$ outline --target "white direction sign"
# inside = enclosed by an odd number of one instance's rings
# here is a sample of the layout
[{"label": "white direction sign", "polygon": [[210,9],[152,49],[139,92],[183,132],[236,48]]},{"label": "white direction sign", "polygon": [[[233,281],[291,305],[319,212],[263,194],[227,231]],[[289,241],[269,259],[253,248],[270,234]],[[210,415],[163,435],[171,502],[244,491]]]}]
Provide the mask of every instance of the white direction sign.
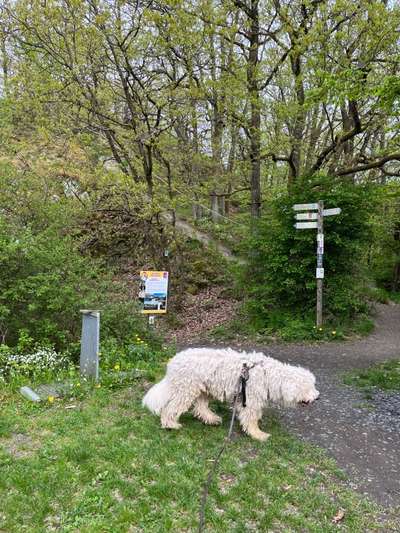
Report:
[{"label": "white direction sign", "polygon": [[300,213],[296,214],[296,220],[317,220],[317,213],[309,212],[307,213]]},{"label": "white direction sign", "polygon": [[317,266],[316,270],[317,286],[317,318],[316,322],[318,327],[322,324],[323,287],[324,271],[323,264],[324,246],[323,221],[325,216],[339,215],[341,212],[341,208],[336,208],[324,209],[324,203],[321,199],[318,203],[302,204],[296,204],[292,206],[294,211],[306,211],[302,213],[296,213],[295,216],[296,220],[306,221],[304,222],[297,222],[293,226],[297,229],[317,229]]},{"label": "white direction sign", "polygon": [[310,203],[308,204],[297,204],[293,205],[293,210],[297,211],[312,210],[317,210],[318,208],[318,203]]},{"label": "white direction sign", "polygon": [[329,209],[324,209],[323,212],[323,216],[326,216],[337,215],[341,213],[341,208],[333,208]]},{"label": "white direction sign", "polygon": [[297,229],[306,229],[317,228],[317,222],[298,222],[293,226]]}]

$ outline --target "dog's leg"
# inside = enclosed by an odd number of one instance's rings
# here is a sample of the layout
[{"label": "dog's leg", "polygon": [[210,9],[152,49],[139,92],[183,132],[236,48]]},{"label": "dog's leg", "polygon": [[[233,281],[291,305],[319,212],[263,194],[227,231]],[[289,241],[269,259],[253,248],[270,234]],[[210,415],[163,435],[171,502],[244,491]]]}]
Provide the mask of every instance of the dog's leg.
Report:
[{"label": "dog's leg", "polygon": [[258,427],[258,423],[261,417],[262,412],[257,410],[251,409],[248,407],[240,407],[238,414],[239,421],[245,433],[246,433],[251,437],[257,440],[261,441],[265,441],[269,438],[270,434],[264,432]]},{"label": "dog's leg", "polygon": [[180,416],[184,413],[189,410],[198,394],[198,390],[189,388],[185,390],[181,388],[176,391],[174,395],[172,395],[168,403],[161,411],[161,427],[168,429],[178,429],[182,426],[178,421]]},{"label": "dog's leg", "polygon": [[208,403],[209,401],[208,397],[204,394],[201,394],[195,401],[194,408],[193,412],[194,416],[206,424],[212,425],[216,425],[221,424],[222,420],[220,416],[217,415],[209,409]]}]

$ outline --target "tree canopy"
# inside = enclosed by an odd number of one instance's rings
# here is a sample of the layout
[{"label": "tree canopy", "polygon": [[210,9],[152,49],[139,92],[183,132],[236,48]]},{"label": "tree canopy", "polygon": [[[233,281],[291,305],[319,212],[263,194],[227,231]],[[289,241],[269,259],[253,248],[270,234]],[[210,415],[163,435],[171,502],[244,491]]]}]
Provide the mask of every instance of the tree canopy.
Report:
[{"label": "tree canopy", "polygon": [[[399,174],[398,103],[400,88],[398,80],[400,8],[390,1],[309,0],[187,1],[82,0],[67,1],[11,0],[3,5],[1,43],[4,105],[11,121],[23,128],[42,128],[55,137],[73,137],[85,146],[89,141],[97,164],[110,158],[133,183],[143,183],[150,198],[168,198],[175,208],[183,196],[194,203],[207,204],[211,194],[228,201],[236,191],[249,190],[251,214],[260,215],[262,202],[274,187],[290,187],[303,178],[322,171],[339,179],[383,181]],[[224,215],[226,202],[220,201],[220,212]]]}]

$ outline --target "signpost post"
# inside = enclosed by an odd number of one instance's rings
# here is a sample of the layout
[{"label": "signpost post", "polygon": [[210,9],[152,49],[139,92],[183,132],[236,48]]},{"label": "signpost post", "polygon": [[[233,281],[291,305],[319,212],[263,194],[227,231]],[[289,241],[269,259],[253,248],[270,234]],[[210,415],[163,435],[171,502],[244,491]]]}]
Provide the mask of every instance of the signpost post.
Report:
[{"label": "signpost post", "polygon": [[323,201],[318,201],[317,226],[317,267],[316,271],[317,285],[317,294],[316,317],[316,324],[317,328],[322,326],[323,295],[323,280],[324,276],[323,259],[324,244],[323,239],[324,239],[323,226]]},{"label": "signpost post", "polygon": [[323,320],[323,289],[324,269],[323,265],[324,243],[324,231],[323,224],[324,216],[333,216],[341,213],[341,209],[339,208],[324,209],[324,203],[321,199],[318,203],[302,204],[297,204],[293,205],[293,210],[296,211],[309,211],[308,212],[296,214],[296,220],[306,221],[308,222],[296,222],[293,226],[297,229],[308,229],[317,228],[317,262],[316,269],[317,291],[316,314],[316,326],[321,328]]}]

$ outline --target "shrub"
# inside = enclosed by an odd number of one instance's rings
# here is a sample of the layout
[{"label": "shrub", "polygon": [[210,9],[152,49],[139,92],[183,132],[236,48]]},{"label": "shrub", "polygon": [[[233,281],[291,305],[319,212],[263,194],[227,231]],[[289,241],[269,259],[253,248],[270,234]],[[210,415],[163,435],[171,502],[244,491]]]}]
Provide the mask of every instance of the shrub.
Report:
[{"label": "shrub", "polygon": [[295,218],[292,205],[296,203],[306,203],[324,200],[326,208],[339,207],[343,210],[340,215],[324,218],[325,244],[324,264],[326,276],[324,282],[324,307],[325,317],[339,319],[352,317],[366,309],[360,286],[366,275],[364,250],[371,237],[371,231],[369,223],[369,209],[373,200],[373,191],[370,186],[356,185],[342,181],[335,181],[321,176],[317,178],[303,180],[300,186],[289,194],[283,194],[271,203],[265,215],[255,227],[246,245],[249,261],[242,283],[247,295],[247,308],[258,329],[267,327],[273,322],[274,310],[286,312],[308,321],[314,316],[316,285],[315,273],[316,263],[316,230],[298,230],[294,228]]},{"label": "shrub", "polygon": [[81,329],[80,309],[85,308],[101,309],[102,313],[102,337],[112,336],[122,339],[137,332],[142,333],[145,327],[144,321],[123,284],[113,280],[111,270],[104,267],[100,260],[84,256],[78,251],[72,238],[51,229],[35,234],[28,229],[17,229],[0,218],[0,336],[3,341],[12,346],[17,344],[22,332],[30,339],[32,344],[50,345],[62,350],[79,341]]},{"label": "shrub", "polygon": [[399,210],[400,184],[396,182],[391,182],[378,190],[377,201],[377,208],[372,218],[372,222],[374,234],[374,241],[369,251],[369,263],[378,287],[395,292],[400,290],[400,223]]}]

